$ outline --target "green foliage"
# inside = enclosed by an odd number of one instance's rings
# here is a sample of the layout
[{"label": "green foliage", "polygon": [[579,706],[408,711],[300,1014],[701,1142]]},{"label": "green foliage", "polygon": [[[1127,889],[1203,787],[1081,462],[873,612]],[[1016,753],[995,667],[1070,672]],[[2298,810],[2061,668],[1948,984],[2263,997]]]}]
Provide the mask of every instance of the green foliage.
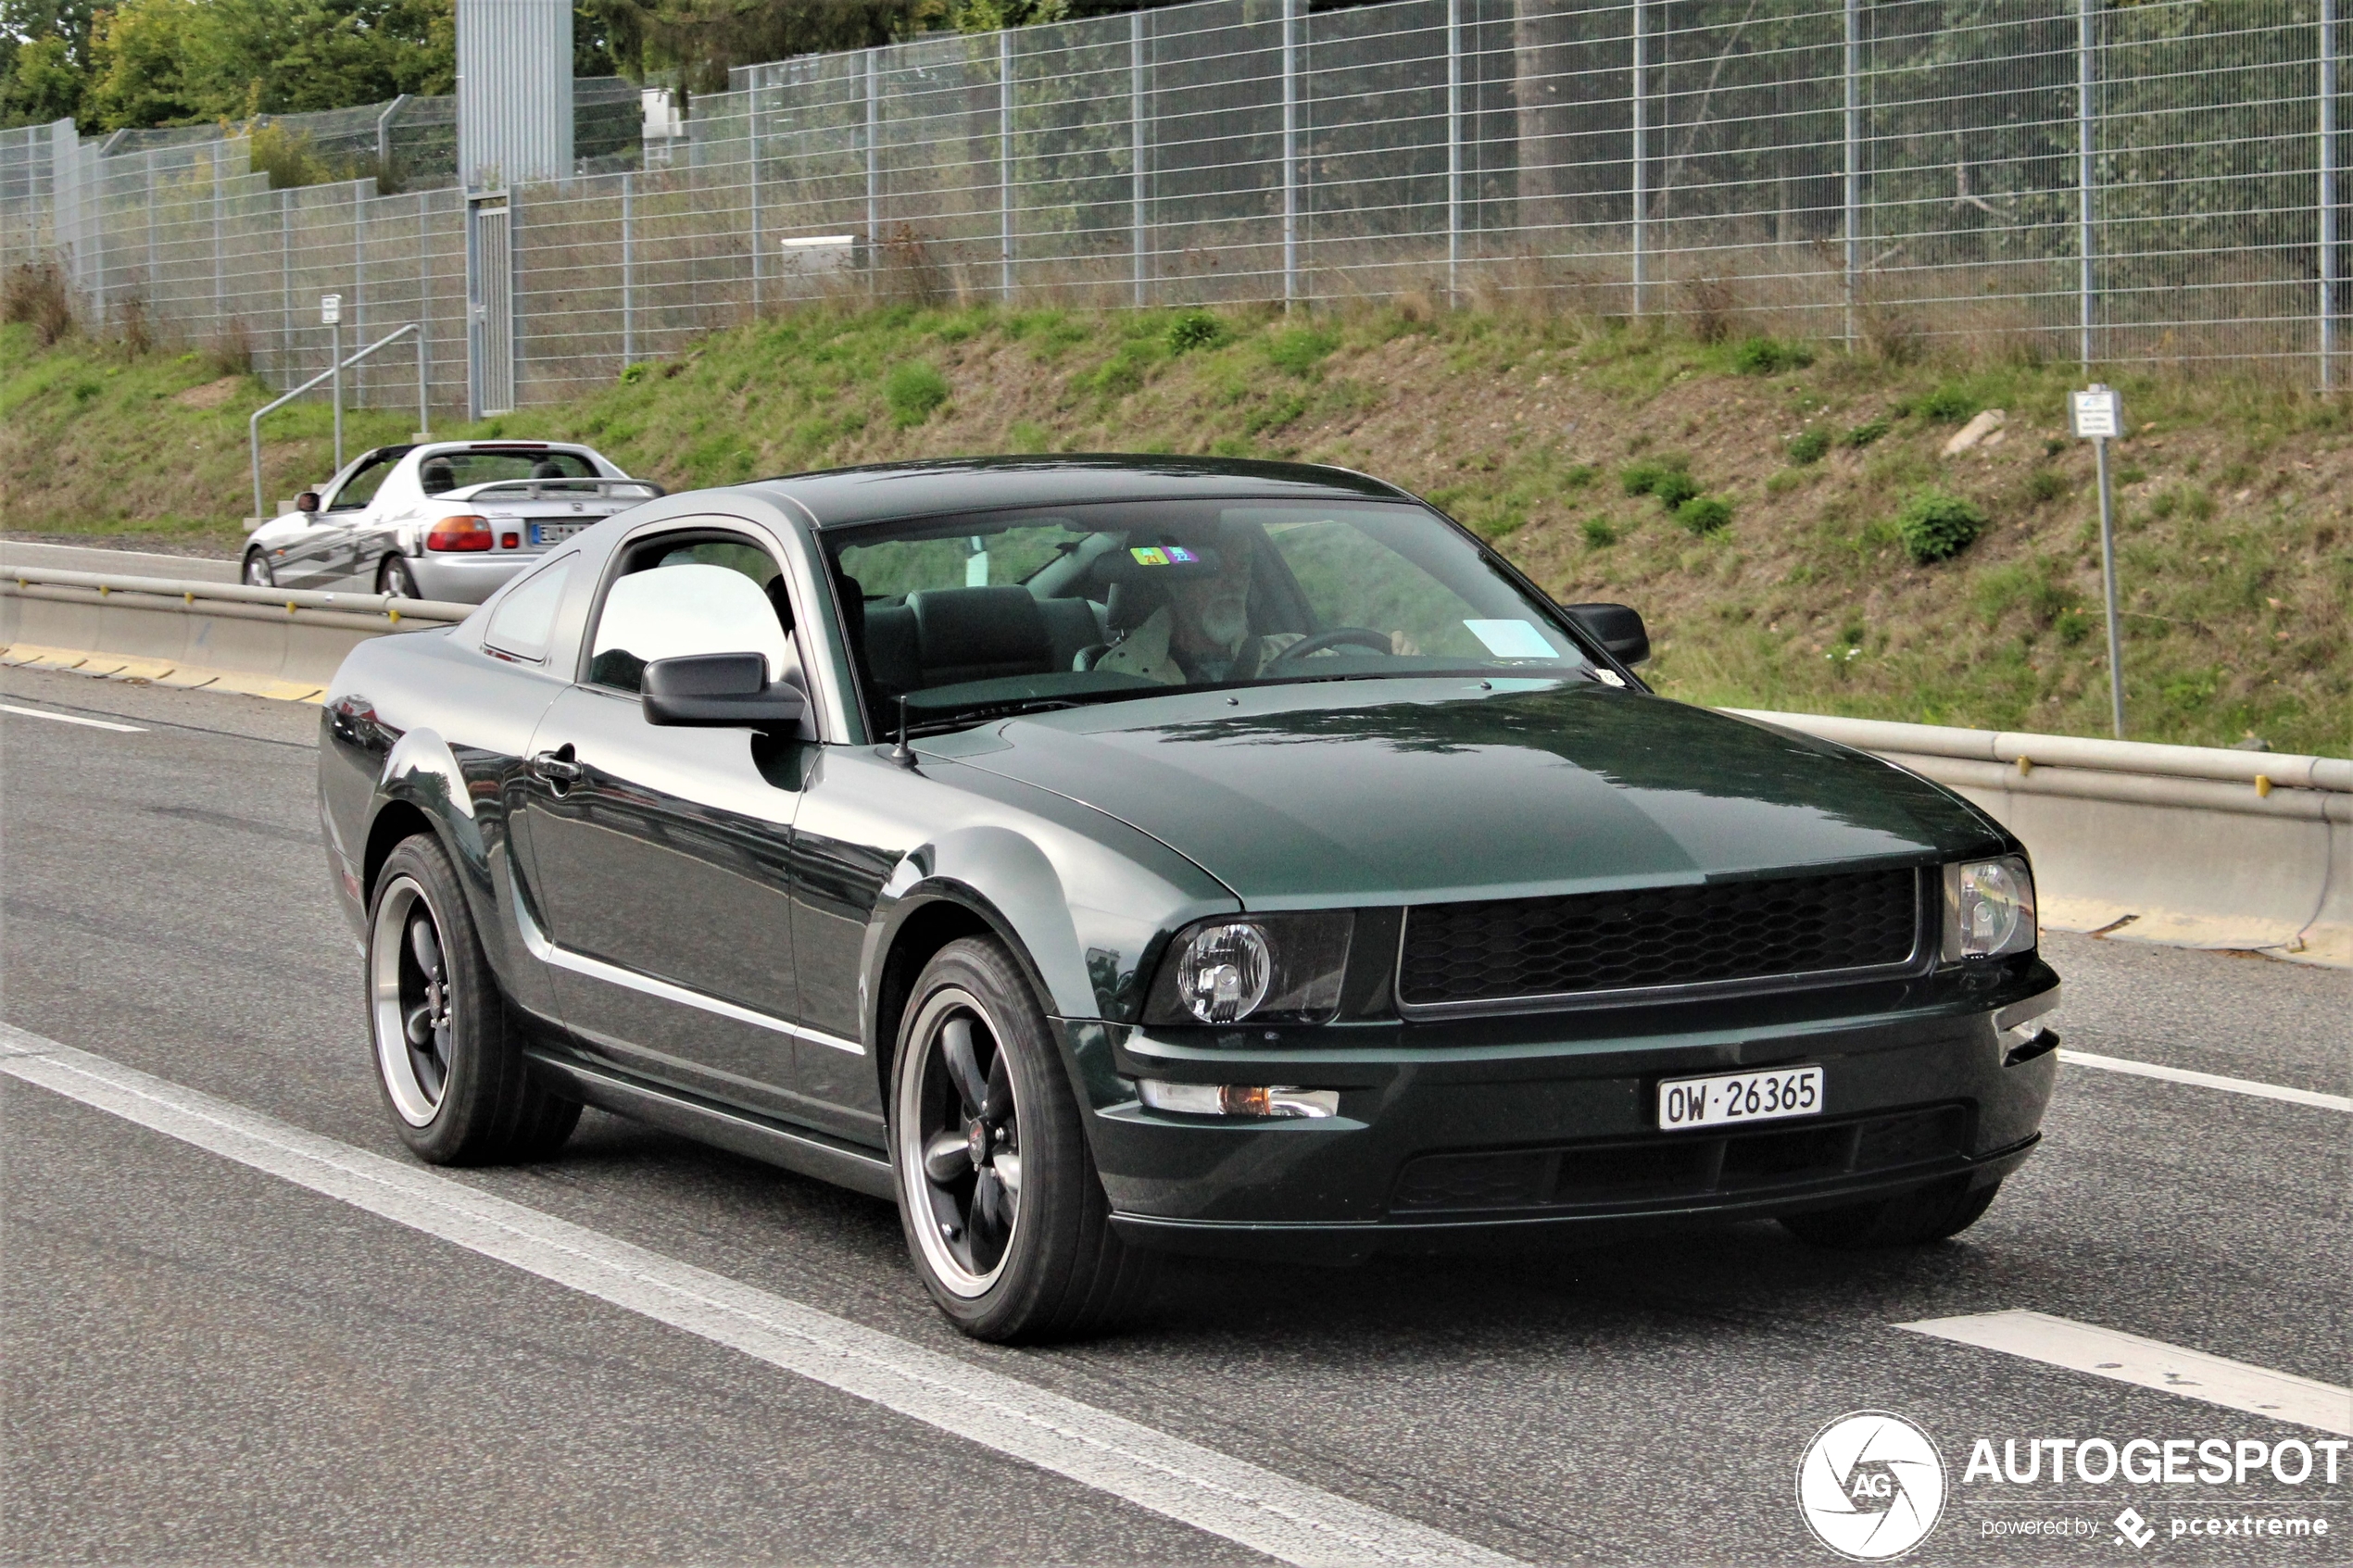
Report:
[{"label": "green foliage", "polygon": [[1585,518],[1580,525],[1580,532],[1585,544],[1592,548],[1604,548],[1616,543],[1620,535],[1606,517],[1597,514]]},{"label": "green foliage", "polygon": [[1733,366],[1742,375],[1768,376],[1810,366],[1814,361],[1813,350],[1802,344],[1755,335],[1742,342],[1733,352]]},{"label": "green foliage", "polygon": [[1678,454],[1642,460],[1627,466],[1620,474],[1624,492],[1630,496],[1652,495],[1670,512],[1699,493],[1699,488],[1688,471],[1688,458]]},{"label": "green foliage", "polygon": [[1981,400],[1957,383],[1946,383],[1932,390],[1913,404],[1911,411],[1932,422],[1957,424],[1964,422],[1980,411],[1983,406]]},{"label": "green foliage", "polygon": [[1787,445],[1786,454],[1790,462],[1798,465],[1808,465],[1818,461],[1829,452],[1831,440],[1828,433],[1818,429],[1808,429],[1793,437]]},{"label": "green foliage", "polygon": [[2045,504],[2060,499],[2070,492],[2072,486],[2065,476],[2054,470],[2036,470],[2027,480],[2026,490],[2031,499],[2037,504]]},{"label": "green foliage", "polygon": [[2071,646],[2079,645],[2088,636],[2097,623],[2095,617],[2083,609],[2071,608],[2061,611],[2055,619],[2053,630],[2062,644]]},{"label": "green foliage", "polygon": [[1172,354],[1180,355],[1198,348],[1214,348],[1227,340],[1227,332],[1223,320],[1205,310],[1195,309],[1183,312],[1169,323],[1165,336],[1166,345]]},{"label": "green foliage", "polygon": [[1267,358],[1276,368],[1299,376],[1308,376],[1339,345],[1337,335],[1313,328],[1295,328],[1277,333],[1269,342],[1266,348]]},{"label": "green foliage", "polygon": [[1578,463],[1571,466],[1562,473],[1560,481],[1561,487],[1566,490],[1584,489],[1596,482],[1599,476],[1598,467],[1589,463]]},{"label": "green foliage", "polygon": [[1698,495],[1683,501],[1673,510],[1677,522],[1692,533],[1705,535],[1718,532],[1728,526],[1732,519],[1732,509],[1728,502],[1713,496]]},{"label": "green foliage", "polygon": [[647,381],[652,368],[644,362],[629,364],[623,370],[619,378],[620,383],[625,385],[635,385]]},{"label": "green foliage", "polygon": [[1962,552],[1982,534],[1989,522],[1984,512],[1974,502],[1938,488],[1927,487],[1913,492],[1894,520],[1894,533],[1914,563],[1924,565],[1948,559]]},{"label": "green foliage", "polygon": [[1869,445],[1888,433],[1892,428],[1892,420],[1881,416],[1851,428],[1839,438],[1842,445],[1851,449],[1860,449]]},{"label": "green foliage", "polygon": [[455,40],[451,0],[122,0],[97,13],[92,30],[82,117],[100,129],[213,123],[377,102],[403,94],[448,94],[455,89]]},{"label": "green foliage", "polygon": [[949,399],[950,386],[938,370],[925,360],[905,360],[892,367],[884,379],[884,399],[891,412],[895,424],[902,430],[922,424]]}]

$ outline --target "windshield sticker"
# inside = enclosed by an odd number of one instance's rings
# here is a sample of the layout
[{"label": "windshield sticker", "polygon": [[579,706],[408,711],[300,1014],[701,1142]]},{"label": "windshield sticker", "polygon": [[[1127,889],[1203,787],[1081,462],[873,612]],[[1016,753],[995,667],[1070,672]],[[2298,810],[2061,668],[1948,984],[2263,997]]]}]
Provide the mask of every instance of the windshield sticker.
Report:
[{"label": "windshield sticker", "polygon": [[1480,620],[1472,618],[1462,622],[1495,657],[1505,659],[1531,658],[1556,659],[1560,654],[1533,624],[1524,620],[1513,619]]},{"label": "windshield sticker", "polygon": [[1147,566],[1162,566],[1195,563],[1199,558],[1189,549],[1176,545],[1163,547],[1148,546],[1131,548],[1129,554],[1139,564]]}]

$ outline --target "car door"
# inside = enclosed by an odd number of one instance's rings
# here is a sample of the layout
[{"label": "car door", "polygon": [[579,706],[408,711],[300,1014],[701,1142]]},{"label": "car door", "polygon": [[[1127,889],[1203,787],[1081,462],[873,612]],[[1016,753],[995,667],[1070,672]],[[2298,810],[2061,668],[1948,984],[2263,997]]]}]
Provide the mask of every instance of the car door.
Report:
[{"label": "car door", "polygon": [[739,729],[656,726],[647,721],[637,690],[644,665],[659,658],[755,650],[768,657],[771,679],[806,686],[792,630],[797,621],[770,547],[736,528],[702,524],[662,532],[618,550],[589,629],[585,677],[558,696],[531,744],[541,788],[532,790],[528,832],[564,1022],[591,1053],[633,1074],[771,1114],[803,1120],[795,1059],[799,1043],[861,1055],[858,1045],[801,1027],[793,957],[788,868],[791,835],[814,737]]},{"label": "car door", "polygon": [[371,451],[321,493],[321,510],[311,514],[303,533],[272,565],[278,585],[303,588],[341,588],[358,571],[359,534],[367,521],[371,503],[406,448]]}]

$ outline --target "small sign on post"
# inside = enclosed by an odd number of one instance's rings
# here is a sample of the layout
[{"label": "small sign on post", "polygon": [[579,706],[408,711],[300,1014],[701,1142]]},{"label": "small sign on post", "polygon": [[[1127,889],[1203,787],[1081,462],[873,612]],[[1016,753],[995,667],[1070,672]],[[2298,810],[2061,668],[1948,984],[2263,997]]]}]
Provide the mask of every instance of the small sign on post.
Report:
[{"label": "small sign on post", "polygon": [[2116,390],[2095,383],[2070,395],[2071,429],[2076,437],[2092,441],[2095,452],[2107,636],[2111,691],[2112,723],[2116,739],[2126,738],[2114,535],[2114,514],[2108,445],[2125,434],[2125,417],[2120,395]]},{"label": "small sign on post", "polygon": [[331,329],[331,352],[332,400],[333,408],[333,455],[336,472],[340,472],[344,464],[344,433],[340,341],[341,295],[330,294],[321,296],[320,307],[321,324]]},{"label": "small sign on post", "polygon": [[325,326],[335,326],[340,324],[342,300],[339,295],[329,294],[321,296],[320,303],[321,323]]}]

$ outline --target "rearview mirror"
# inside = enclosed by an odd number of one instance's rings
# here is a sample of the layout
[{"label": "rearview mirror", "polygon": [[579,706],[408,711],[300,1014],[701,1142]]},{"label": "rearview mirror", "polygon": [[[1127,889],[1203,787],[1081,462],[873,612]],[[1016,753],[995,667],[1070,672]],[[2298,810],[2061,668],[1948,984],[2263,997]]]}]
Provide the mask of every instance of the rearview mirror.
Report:
[{"label": "rearview mirror", "polygon": [[654,660],[645,665],[641,680],[641,702],[648,722],[654,725],[715,727],[765,727],[798,723],[807,707],[803,696],[790,685],[768,682],[766,656],[756,652],[684,656]]},{"label": "rearview mirror", "polygon": [[1647,661],[1651,651],[1646,629],[1640,614],[1628,606],[1605,603],[1584,603],[1563,607],[1576,625],[1618,661],[1629,667]]},{"label": "rearview mirror", "polygon": [[315,490],[306,490],[296,496],[296,509],[304,513],[317,513],[321,508],[321,498]]}]

